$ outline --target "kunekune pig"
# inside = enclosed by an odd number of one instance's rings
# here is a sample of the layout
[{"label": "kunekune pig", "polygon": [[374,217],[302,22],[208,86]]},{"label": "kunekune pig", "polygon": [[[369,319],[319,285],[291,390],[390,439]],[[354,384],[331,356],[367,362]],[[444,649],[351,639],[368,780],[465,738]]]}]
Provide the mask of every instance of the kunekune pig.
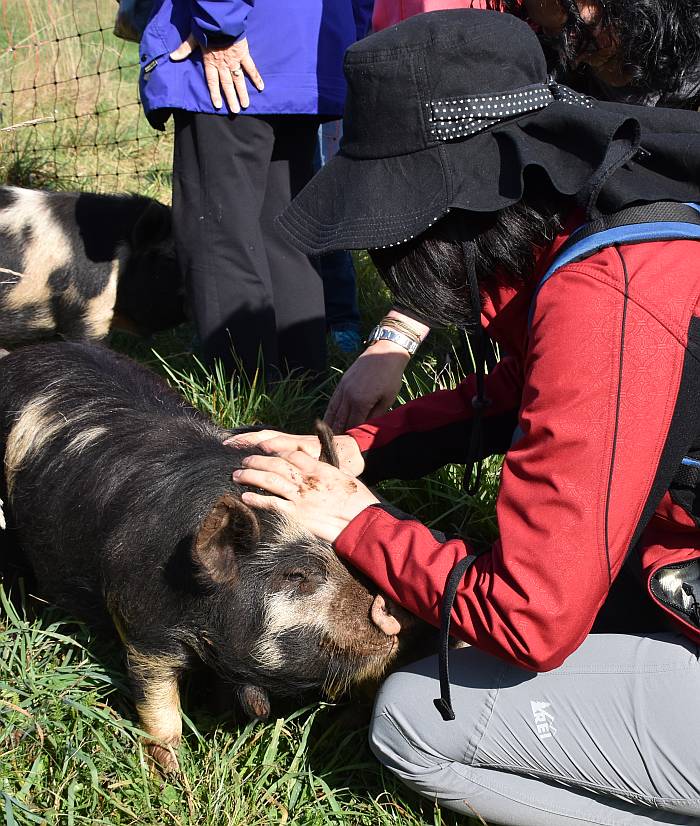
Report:
[{"label": "kunekune pig", "polygon": [[189,406],[149,370],[98,345],[57,342],[18,349],[0,360],[0,446],[4,455],[4,477],[0,490],[9,534],[15,539],[30,562],[42,591],[55,602],[90,620],[111,618],[126,648],[128,669],[142,728],[153,738],[151,753],[165,769],[177,767],[174,750],[181,738],[178,679],[198,657],[234,686],[249,714],[265,717],[269,709],[267,693],[296,696],[320,688],[333,697],[355,683],[378,679],[398,653],[399,611],[372,592],[341,563],[330,547],[287,518],[245,507],[230,474],[247,452],[223,445],[227,433]]},{"label": "kunekune pig", "polygon": [[175,257],[169,208],[151,199],[139,196],[52,192],[0,186],[0,347],[11,349],[18,345],[57,338],[72,340],[102,340],[114,326],[143,335],[176,326],[185,319],[183,282]]}]

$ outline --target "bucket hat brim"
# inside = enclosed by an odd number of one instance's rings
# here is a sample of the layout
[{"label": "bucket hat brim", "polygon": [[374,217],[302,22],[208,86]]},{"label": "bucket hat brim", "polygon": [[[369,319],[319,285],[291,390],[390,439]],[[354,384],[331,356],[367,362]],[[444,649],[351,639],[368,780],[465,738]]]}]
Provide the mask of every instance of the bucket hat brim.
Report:
[{"label": "bucket hat brim", "polygon": [[278,223],[297,248],[310,255],[341,249],[367,249],[397,243],[421,232],[445,214],[448,208],[447,187],[441,157],[431,149],[407,155],[373,160],[354,159],[338,154],[320,170],[278,219]]},{"label": "bucket hat brim", "polygon": [[370,249],[400,244],[425,231],[451,209],[490,213],[521,200],[528,169],[540,168],[556,190],[568,196],[580,192],[604,162],[609,147],[617,134],[636,133],[635,123],[622,113],[609,113],[607,117],[591,119],[589,110],[575,108],[556,102],[543,111],[530,114],[468,138],[393,157],[361,159],[338,154],[316,174],[278,219],[278,225],[299,250],[312,255],[340,249]]}]

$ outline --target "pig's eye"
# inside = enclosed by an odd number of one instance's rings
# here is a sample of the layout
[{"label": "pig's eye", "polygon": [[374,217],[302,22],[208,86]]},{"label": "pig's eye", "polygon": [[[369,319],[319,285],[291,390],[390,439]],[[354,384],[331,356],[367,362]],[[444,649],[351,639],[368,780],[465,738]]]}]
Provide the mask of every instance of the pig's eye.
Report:
[{"label": "pig's eye", "polygon": [[300,571],[292,571],[287,573],[285,578],[290,582],[295,584],[299,584],[304,582],[308,579],[304,572]]}]

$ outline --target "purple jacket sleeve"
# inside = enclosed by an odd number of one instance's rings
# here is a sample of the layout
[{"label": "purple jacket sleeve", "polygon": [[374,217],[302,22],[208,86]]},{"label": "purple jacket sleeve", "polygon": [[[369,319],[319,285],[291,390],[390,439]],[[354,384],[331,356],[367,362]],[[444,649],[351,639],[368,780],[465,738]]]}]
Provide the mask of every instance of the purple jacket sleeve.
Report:
[{"label": "purple jacket sleeve", "polygon": [[374,0],[353,0],[353,10],[357,34],[357,41],[363,38],[369,33],[371,22],[374,4]]},{"label": "purple jacket sleeve", "polygon": [[192,32],[201,46],[233,42],[245,34],[247,18],[256,0],[190,0],[192,23]]}]

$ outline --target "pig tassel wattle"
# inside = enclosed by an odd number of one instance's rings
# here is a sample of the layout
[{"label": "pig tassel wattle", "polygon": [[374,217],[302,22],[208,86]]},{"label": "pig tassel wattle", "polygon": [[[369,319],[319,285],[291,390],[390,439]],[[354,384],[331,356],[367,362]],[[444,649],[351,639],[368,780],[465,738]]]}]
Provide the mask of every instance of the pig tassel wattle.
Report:
[{"label": "pig tassel wattle", "polygon": [[330,465],[336,468],[340,468],[340,463],[334,442],[334,435],[332,430],[326,423],[319,419],[315,424],[315,430],[321,446],[319,461]]}]

